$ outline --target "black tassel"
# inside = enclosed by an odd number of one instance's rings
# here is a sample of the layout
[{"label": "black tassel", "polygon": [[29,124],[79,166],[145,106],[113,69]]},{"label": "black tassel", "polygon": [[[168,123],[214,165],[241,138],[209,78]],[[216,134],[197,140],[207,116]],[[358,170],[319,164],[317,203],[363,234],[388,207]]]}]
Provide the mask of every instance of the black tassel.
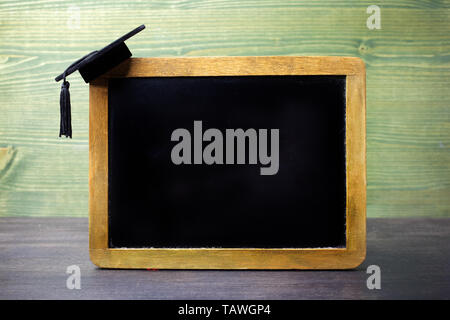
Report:
[{"label": "black tassel", "polygon": [[59,137],[64,136],[72,138],[71,114],[70,92],[69,91],[70,84],[66,81],[64,76],[63,82],[61,87],[60,100],[60,130]]}]

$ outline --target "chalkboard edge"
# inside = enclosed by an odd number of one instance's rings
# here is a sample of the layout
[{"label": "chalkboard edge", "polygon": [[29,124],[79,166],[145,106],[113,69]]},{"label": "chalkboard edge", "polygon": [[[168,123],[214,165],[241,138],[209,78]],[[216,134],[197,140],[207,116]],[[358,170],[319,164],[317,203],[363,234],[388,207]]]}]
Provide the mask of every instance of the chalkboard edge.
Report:
[{"label": "chalkboard edge", "polygon": [[[89,248],[91,261],[100,268],[113,268],[202,269],[354,269],[364,261],[366,253],[366,140],[365,64],[359,57],[317,57],[269,56],[267,57],[216,57],[172,58],[130,58],[106,74],[91,82],[90,87],[89,158]],[[227,75],[343,75],[347,76],[346,95],[346,132],[347,208],[346,219],[347,223],[346,248],[340,249],[327,248],[299,249],[134,249],[108,249],[108,82],[110,78],[166,76],[225,76]]]}]

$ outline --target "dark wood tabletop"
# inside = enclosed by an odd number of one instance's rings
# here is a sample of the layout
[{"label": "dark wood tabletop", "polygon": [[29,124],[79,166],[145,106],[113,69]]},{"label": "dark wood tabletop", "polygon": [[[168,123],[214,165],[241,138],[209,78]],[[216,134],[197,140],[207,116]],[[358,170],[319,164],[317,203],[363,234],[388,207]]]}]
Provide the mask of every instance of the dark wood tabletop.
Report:
[{"label": "dark wood tabletop", "polygon": [[[0,218],[0,299],[276,299],[450,299],[450,219],[368,219],[367,236],[367,257],[364,263],[355,270],[345,271],[213,271],[196,270],[109,270],[99,269],[90,262],[88,250],[88,218]],[[81,271],[81,289],[67,289],[66,284],[67,277],[66,270],[69,265],[78,265]],[[369,265],[378,265],[381,270],[381,289],[368,290],[366,283],[369,274],[365,272]]]}]

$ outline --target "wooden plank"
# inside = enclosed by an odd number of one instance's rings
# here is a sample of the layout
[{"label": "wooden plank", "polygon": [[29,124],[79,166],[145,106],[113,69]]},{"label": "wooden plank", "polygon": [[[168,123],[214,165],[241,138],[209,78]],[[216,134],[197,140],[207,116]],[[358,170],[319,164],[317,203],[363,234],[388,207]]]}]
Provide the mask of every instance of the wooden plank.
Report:
[{"label": "wooden plank", "polygon": [[89,170],[89,227],[90,239],[89,248],[92,249],[104,248],[108,247],[108,90],[107,81],[100,79],[92,82],[90,86],[90,90],[89,145],[89,159],[90,163]]},{"label": "wooden plank", "polygon": [[[42,1],[5,1],[0,4],[0,146],[14,148],[16,152],[7,172],[0,177],[0,216],[88,216],[88,90],[80,76],[71,76],[71,87],[74,140],[58,139],[59,109],[58,103],[60,86],[52,79],[79,57],[106,44],[143,22],[149,28],[127,42],[135,57],[167,56],[266,55],[333,55],[362,57],[367,66],[367,214],[372,217],[417,216],[433,216],[450,217],[450,70],[450,42],[449,1],[433,2],[400,0],[381,2],[382,30],[368,30],[366,26],[366,8],[374,2],[296,1],[188,1],[111,3],[107,1],[52,2]],[[78,29],[76,12],[80,12]]]},{"label": "wooden plank", "polygon": [[[18,218],[0,218],[0,299],[207,299],[407,299],[450,299],[450,279],[448,275],[450,256],[450,219],[368,219],[368,252],[366,261],[354,271],[264,271],[164,270],[151,271],[143,270],[105,270],[96,268],[89,260],[88,248],[88,218]],[[81,290],[66,289],[66,268],[71,265],[79,265],[81,272]],[[374,264],[381,268],[381,290],[367,290],[367,267]]]}]

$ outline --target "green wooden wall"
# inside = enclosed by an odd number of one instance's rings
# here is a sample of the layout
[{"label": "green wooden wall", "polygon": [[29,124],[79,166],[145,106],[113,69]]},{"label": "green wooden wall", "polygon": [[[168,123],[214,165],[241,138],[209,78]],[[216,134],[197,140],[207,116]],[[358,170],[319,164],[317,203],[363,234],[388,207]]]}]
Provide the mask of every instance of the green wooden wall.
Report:
[{"label": "green wooden wall", "polygon": [[[92,50],[97,49],[142,23],[149,28],[127,42],[135,57],[177,56],[256,55],[333,55],[362,57],[367,65],[367,162],[368,192],[367,212],[369,217],[390,217],[409,216],[450,217],[450,1],[312,1],[240,0],[128,1],[94,0],[84,1],[18,1],[0,0],[0,216],[88,216],[88,87],[77,74],[71,77],[73,139],[59,139],[59,98],[60,84],[52,81],[68,64]],[[366,7],[374,4],[381,7],[381,30],[368,30]]]}]

